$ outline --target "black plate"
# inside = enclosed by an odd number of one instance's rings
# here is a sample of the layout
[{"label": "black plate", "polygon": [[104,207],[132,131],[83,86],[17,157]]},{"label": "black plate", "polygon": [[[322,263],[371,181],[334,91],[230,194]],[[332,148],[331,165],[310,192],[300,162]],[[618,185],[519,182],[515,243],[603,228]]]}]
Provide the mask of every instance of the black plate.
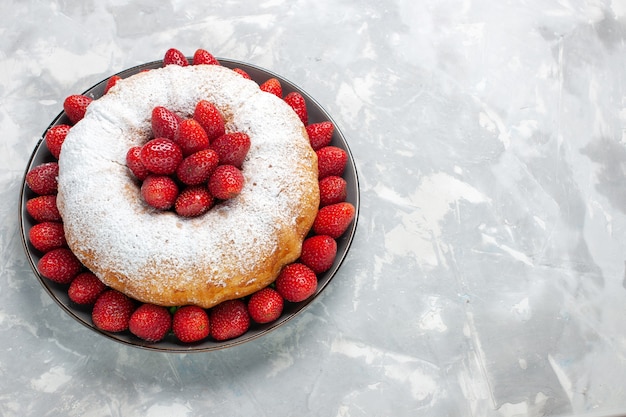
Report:
[{"label": "black plate", "polygon": [[[330,270],[318,276],[318,287],[315,293],[307,300],[297,303],[286,302],[282,316],[274,322],[262,325],[253,323],[248,332],[237,338],[217,343],[210,338],[195,344],[181,344],[171,334],[160,342],[152,343],[141,340],[129,332],[113,333],[101,331],[93,325],[91,317],[91,307],[82,307],[70,301],[67,292],[67,285],[57,284],[41,276],[36,266],[42,254],[31,246],[28,238],[29,230],[35,223],[25,210],[26,201],[35,196],[22,180],[20,196],[19,212],[22,241],[28,260],[35,275],[49,295],[72,317],[90,329],[106,337],[123,344],[155,351],[188,353],[193,352],[217,350],[241,344],[260,337],[281,326],[294,317],[313,301],[325,288],[337,272],[349,249],[356,230],[359,208],[359,187],[357,173],[353,158],[345,138],[330,115],[308,94],[291,82],[272,72],[256,66],[233,60],[219,59],[221,64],[229,68],[242,68],[259,84],[270,78],[275,77],[281,81],[284,96],[293,90],[299,92],[306,100],[310,124],[329,120],[335,124],[335,129],[331,144],[345,150],[348,155],[348,162],[343,176],[347,183],[347,201],[353,204],[356,209],[355,219],[350,227],[337,241],[337,256],[334,264]],[[70,124],[65,112],[61,112],[48,127],[37,144],[26,167],[25,174],[34,167],[42,163],[55,160],[48,150],[43,137],[50,127],[60,124]],[[161,67],[163,61],[154,61],[122,71],[116,75],[125,78],[143,70]],[[87,89],[83,94],[95,98],[102,96],[108,78]]]}]

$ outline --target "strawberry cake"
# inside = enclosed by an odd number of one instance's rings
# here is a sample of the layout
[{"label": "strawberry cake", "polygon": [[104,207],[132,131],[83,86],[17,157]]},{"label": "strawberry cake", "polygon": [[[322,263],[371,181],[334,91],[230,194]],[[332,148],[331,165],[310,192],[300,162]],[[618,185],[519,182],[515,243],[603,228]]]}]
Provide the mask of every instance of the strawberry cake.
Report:
[{"label": "strawberry cake", "polygon": [[[76,257],[106,285],[142,302],[166,306],[196,305],[207,309],[224,301],[243,297],[266,287],[276,279],[282,268],[299,258],[303,242],[316,219],[320,202],[318,179],[318,161],[301,120],[289,105],[275,95],[260,89],[258,84],[225,67],[217,65],[168,65],[119,80],[105,95],[89,104],[86,114],[67,134],[59,160],[57,205],[62,218],[67,244]],[[151,112],[158,107],[168,108],[182,120],[191,116],[197,103],[203,100],[211,101],[224,117],[226,132],[243,132],[250,138],[250,147],[241,166],[243,185],[235,196],[217,204],[205,213],[194,217],[182,216],[173,211],[158,210],[145,203],[140,185],[127,166],[127,153],[131,148],[143,145],[151,135]]]}]

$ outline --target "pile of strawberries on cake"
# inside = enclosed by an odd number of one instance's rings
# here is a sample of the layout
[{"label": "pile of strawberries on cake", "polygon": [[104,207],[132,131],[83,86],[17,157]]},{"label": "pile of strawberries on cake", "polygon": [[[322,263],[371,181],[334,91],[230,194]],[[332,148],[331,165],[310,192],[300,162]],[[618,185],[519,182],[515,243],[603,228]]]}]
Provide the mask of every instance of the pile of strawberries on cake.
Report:
[{"label": "pile of strawberries on cake", "polygon": [[[320,207],[309,236],[303,242],[301,256],[296,262],[285,266],[273,284],[245,298],[226,301],[207,310],[196,306],[165,307],[136,301],[121,293],[104,285],[96,276],[84,267],[67,246],[61,217],[56,205],[58,166],[57,160],[36,165],[26,174],[25,182],[34,195],[26,201],[25,207],[34,224],[28,232],[31,246],[42,255],[37,265],[40,275],[54,282],[66,286],[71,303],[92,308],[92,321],[99,330],[111,332],[129,331],[137,337],[150,342],[158,342],[171,333],[182,343],[191,343],[210,338],[218,342],[242,336],[255,323],[270,323],[281,316],[285,303],[301,302],[312,296],[317,288],[317,276],[331,269],[337,253],[337,238],[343,235],[355,217],[355,207],[346,200],[346,182],[343,177],[348,155],[343,149],[331,145],[334,127],[330,121],[309,124],[306,103],[301,93],[292,92],[284,96],[280,81],[274,77],[260,83],[260,88],[281,98],[292,107],[305,126],[312,146],[318,157]],[[129,149],[126,158],[128,169],[140,184],[143,201],[156,210],[171,210],[183,217],[201,216],[214,206],[239,194],[244,184],[242,166],[250,146],[250,138],[243,132],[225,132],[223,116],[211,102],[199,101],[191,118],[183,119],[170,109],[155,106],[151,115],[152,137],[143,145]],[[58,160],[66,136],[73,125],[82,119],[92,99],[84,95],[71,95],[64,100],[64,110],[71,123],[52,126],[45,134],[44,141],[52,156]],[[221,65],[210,52],[202,49],[196,51],[191,62],[179,50],[171,49],[166,52],[162,65]],[[114,86],[120,77],[116,75],[109,78],[104,93]],[[251,78],[242,69],[234,68],[242,77]]]}]

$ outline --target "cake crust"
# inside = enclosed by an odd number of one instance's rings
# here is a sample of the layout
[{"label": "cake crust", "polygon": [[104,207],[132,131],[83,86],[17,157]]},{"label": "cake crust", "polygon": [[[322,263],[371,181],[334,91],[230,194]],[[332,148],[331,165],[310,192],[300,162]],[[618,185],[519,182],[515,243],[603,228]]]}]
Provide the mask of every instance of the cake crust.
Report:
[{"label": "cake crust", "polygon": [[[228,299],[241,298],[274,282],[282,267],[299,258],[302,243],[315,218],[319,204],[316,154],[310,147],[305,128],[293,110],[278,97],[260,90],[257,84],[224,67],[215,65],[181,66],[170,65],[120,80],[107,94],[90,105],[84,118],[73,127],[65,140],[59,161],[59,188],[57,200],[69,246],[78,258],[106,284],[140,301],[169,306],[192,304],[208,308]],[[208,100],[218,107],[225,118],[227,132],[240,131],[250,136],[251,146],[242,168],[246,183],[240,195],[217,206],[198,218],[187,219],[170,212],[157,212],[142,201],[139,188],[125,164],[126,152],[133,146],[141,146],[150,134],[150,114],[155,106],[164,106],[184,117],[190,117],[199,100]]]}]

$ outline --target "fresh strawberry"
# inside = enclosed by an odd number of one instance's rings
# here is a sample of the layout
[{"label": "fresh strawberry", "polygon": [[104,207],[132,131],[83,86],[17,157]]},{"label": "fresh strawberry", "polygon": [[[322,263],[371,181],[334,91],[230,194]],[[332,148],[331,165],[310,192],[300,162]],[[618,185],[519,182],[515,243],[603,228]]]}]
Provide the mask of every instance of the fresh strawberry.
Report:
[{"label": "fresh strawberry", "polygon": [[90,305],[94,304],[100,294],[107,289],[105,284],[97,278],[97,276],[91,272],[87,271],[78,274],[71,283],[68,289],[68,296],[74,303],[82,305]]},{"label": "fresh strawberry", "polygon": [[210,309],[210,316],[211,328],[210,335],[217,341],[222,341],[234,338],[242,335],[249,329],[250,323],[250,316],[244,302],[240,299],[236,299],[223,302]]},{"label": "fresh strawberry", "polygon": [[315,293],[317,286],[317,277],[314,271],[302,263],[292,263],[283,268],[275,282],[276,291],[286,300],[292,302],[299,302],[305,300]]},{"label": "fresh strawberry", "polygon": [[242,172],[236,167],[232,165],[219,165],[213,172],[213,173],[209,179],[208,188],[211,194],[216,198],[223,200],[227,200],[236,196],[241,192],[245,181]]},{"label": "fresh strawberry", "polygon": [[197,104],[194,110],[193,119],[197,120],[206,132],[210,142],[214,140],[225,133],[225,121],[219,110],[213,104],[206,100],[200,100]]},{"label": "fresh strawberry", "polygon": [[333,146],[326,146],[316,151],[318,159],[318,178],[321,179],[331,175],[337,176],[341,176],[344,172],[347,161],[347,152],[340,148]]},{"label": "fresh strawberry", "polygon": [[104,331],[113,332],[120,332],[128,329],[130,318],[135,308],[134,301],[124,294],[113,289],[109,289],[100,294],[95,303],[92,310],[92,321],[97,328]]},{"label": "fresh strawberry", "polygon": [[336,240],[326,235],[316,235],[303,240],[300,262],[312,269],[317,274],[327,271],[333,265],[337,251],[337,245]]},{"label": "fresh strawberry", "polygon": [[345,202],[330,205],[320,208],[317,215],[312,228],[316,235],[327,235],[335,239],[341,236],[348,228],[355,216],[356,209],[351,203]]},{"label": "fresh strawberry", "polygon": [[84,95],[69,95],[64,101],[63,107],[65,112],[72,124],[75,124],[83,118],[87,109],[89,105],[93,100],[93,99]]},{"label": "fresh strawberry", "polygon": [[44,254],[39,261],[37,265],[39,271],[41,275],[55,282],[62,284],[69,284],[82,269],[82,265],[80,262],[72,252],[72,251],[66,248],[57,248],[59,249],[54,249]]},{"label": "fresh strawberry", "polygon": [[70,126],[65,124],[61,124],[53,126],[46,132],[45,137],[45,142],[47,147],[52,155],[57,159],[58,159],[61,151],[61,147],[70,129]]},{"label": "fresh strawberry", "polygon": [[245,133],[241,132],[226,133],[214,140],[211,144],[211,149],[215,150],[218,156],[220,165],[234,165],[240,169],[250,148],[251,144],[249,136]]},{"label": "fresh strawberry", "polygon": [[175,202],[175,210],[177,214],[183,217],[197,217],[207,212],[214,205],[214,200],[206,186],[197,185],[195,186],[191,186],[185,189],[180,193]]},{"label": "fresh strawberry", "polygon": [[282,86],[280,82],[277,78],[269,78],[264,82],[260,85],[260,89],[263,91],[273,94],[280,98],[282,98],[283,93],[282,90]]},{"label": "fresh strawberry", "polygon": [[284,97],[284,101],[291,106],[305,126],[308,124],[308,113],[305,100],[302,95],[297,92],[291,92]]},{"label": "fresh strawberry", "polygon": [[209,316],[205,310],[197,306],[188,305],[178,308],[173,315],[172,329],[175,336],[183,343],[191,343],[199,341],[209,336],[210,330],[210,325]]},{"label": "fresh strawberry", "polygon": [[251,78],[247,72],[240,68],[233,68],[233,71],[236,72],[246,79],[251,79]]},{"label": "fresh strawberry", "polygon": [[59,222],[43,222],[33,225],[29,231],[29,239],[31,244],[39,251],[45,253],[51,250],[63,247],[67,245],[64,233],[63,224]]},{"label": "fresh strawberry", "polygon": [[334,126],[332,122],[328,121],[323,122],[310,124],[306,126],[306,130],[308,135],[311,146],[316,151],[324,147],[330,145],[334,131]]},{"label": "fresh strawberry", "polygon": [[179,193],[178,187],[173,179],[168,176],[150,175],[143,182],[141,186],[141,194],[145,202],[152,207],[158,210],[168,210],[174,205]]},{"label": "fresh strawberry", "polygon": [[57,193],[59,167],[57,162],[46,162],[48,163],[43,163],[33,168],[26,174],[25,181],[28,187],[34,192],[39,195],[51,195]]},{"label": "fresh strawberry", "polygon": [[284,305],[284,301],[281,295],[274,289],[270,287],[265,287],[252,295],[249,300],[247,306],[249,314],[253,321],[260,323],[268,323],[274,321],[281,316]]},{"label": "fresh strawberry", "polygon": [[36,222],[54,221],[61,221],[62,219],[56,204],[56,195],[44,195],[32,198],[27,201],[25,206],[28,213]]},{"label": "fresh strawberry", "polygon": [[193,57],[193,65],[203,65],[201,64],[210,65],[220,65],[219,61],[209,52],[203,49],[197,49]]},{"label": "fresh strawberry", "polygon": [[140,159],[146,169],[152,173],[160,175],[169,175],[174,173],[181,162],[183,158],[183,153],[181,147],[172,140],[164,138],[156,138],[149,141],[142,146],[140,153]]},{"label": "fresh strawberry", "polygon": [[120,80],[121,80],[121,77],[117,75],[112,75],[114,76],[109,77],[105,86],[104,93],[104,94],[108,93],[111,88]]},{"label": "fresh strawberry", "polygon": [[157,106],[152,110],[151,117],[151,125],[153,134],[155,138],[165,138],[175,140],[177,131],[181,120],[180,117],[168,109],[162,106]]},{"label": "fresh strawberry", "polygon": [[196,152],[209,148],[209,139],[207,134],[199,122],[193,119],[186,119],[180,122],[176,135],[175,141],[180,147],[184,156],[188,156]]},{"label": "fresh strawberry", "polygon": [[197,185],[206,183],[214,170],[218,165],[219,160],[216,152],[211,149],[205,149],[185,157],[177,169],[176,175],[180,181],[187,185]]},{"label": "fresh strawberry", "polygon": [[166,51],[163,61],[163,66],[172,65],[186,66],[189,65],[189,62],[184,54],[180,51],[174,48],[170,48],[170,49]]},{"label": "fresh strawberry", "polygon": [[163,339],[170,330],[172,322],[172,318],[168,309],[164,307],[149,303],[145,303],[138,307],[131,315],[129,321],[129,329],[131,333],[140,338],[150,342],[157,342]]},{"label": "fresh strawberry", "polygon": [[345,201],[347,196],[347,184],[346,180],[339,176],[330,175],[324,178],[319,181],[320,199],[320,207],[338,203]]},{"label": "fresh strawberry", "polygon": [[134,146],[128,150],[126,157],[126,162],[127,166],[135,178],[141,181],[145,180],[150,173],[141,160],[141,146]]}]

